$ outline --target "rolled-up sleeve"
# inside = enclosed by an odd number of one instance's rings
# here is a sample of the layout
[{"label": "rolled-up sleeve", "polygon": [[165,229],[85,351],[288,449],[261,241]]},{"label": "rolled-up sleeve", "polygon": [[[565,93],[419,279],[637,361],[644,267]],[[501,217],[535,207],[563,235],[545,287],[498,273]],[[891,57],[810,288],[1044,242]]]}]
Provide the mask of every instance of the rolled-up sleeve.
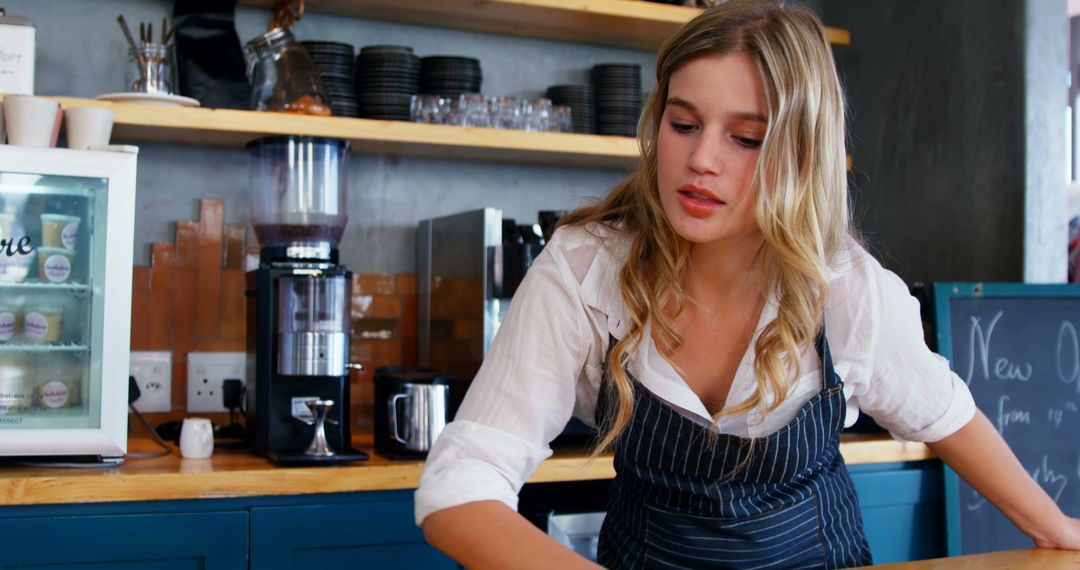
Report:
[{"label": "rolled-up sleeve", "polygon": [[588,355],[591,334],[578,283],[560,251],[559,231],[531,267],[513,299],[506,316],[479,371],[474,379],[453,422],[447,425],[430,452],[415,497],[415,517],[418,525],[433,512],[475,501],[498,500],[516,509],[517,495],[525,481],[542,461],[552,454],[548,443],[563,430],[574,409],[576,383]]},{"label": "rolled-up sleeve", "polygon": [[861,251],[853,274],[854,286],[845,287],[847,293],[855,297],[843,300],[846,305],[858,304],[861,322],[853,328],[852,349],[847,352],[853,356],[852,368],[866,375],[855,387],[854,393],[859,409],[871,416],[897,438],[910,441],[931,442],[944,439],[968,423],[976,411],[974,401],[966,384],[950,368],[947,361],[926,346],[918,301],[910,295],[908,288],[895,274],[885,269],[865,251]]}]

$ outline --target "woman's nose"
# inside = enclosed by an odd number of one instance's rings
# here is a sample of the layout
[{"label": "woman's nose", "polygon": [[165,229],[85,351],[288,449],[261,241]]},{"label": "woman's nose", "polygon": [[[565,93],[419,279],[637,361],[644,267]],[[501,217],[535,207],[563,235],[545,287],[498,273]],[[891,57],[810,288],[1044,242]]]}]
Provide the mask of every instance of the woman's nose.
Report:
[{"label": "woman's nose", "polygon": [[723,163],[720,150],[719,137],[710,135],[706,133],[702,133],[703,136],[698,137],[690,152],[687,163],[689,168],[697,174],[703,174],[718,175],[723,172]]}]

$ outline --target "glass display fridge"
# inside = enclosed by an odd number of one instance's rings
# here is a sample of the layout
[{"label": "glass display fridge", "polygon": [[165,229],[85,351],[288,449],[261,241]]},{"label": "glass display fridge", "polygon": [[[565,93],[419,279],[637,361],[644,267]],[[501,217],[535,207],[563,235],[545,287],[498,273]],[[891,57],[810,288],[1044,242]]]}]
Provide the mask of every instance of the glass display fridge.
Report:
[{"label": "glass display fridge", "polygon": [[136,152],[106,152],[32,148],[0,145],[0,457],[83,458],[104,462],[121,462],[127,448],[127,409],[136,159]]}]

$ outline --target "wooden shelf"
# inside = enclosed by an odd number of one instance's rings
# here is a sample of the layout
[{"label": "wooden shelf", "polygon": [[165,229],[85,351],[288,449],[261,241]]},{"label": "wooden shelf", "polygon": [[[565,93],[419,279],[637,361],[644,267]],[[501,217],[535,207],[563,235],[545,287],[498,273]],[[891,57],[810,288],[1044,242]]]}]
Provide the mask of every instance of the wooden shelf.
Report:
[{"label": "wooden shelf", "polygon": [[128,103],[114,103],[89,99],[55,98],[64,107],[90,106],[110,109],[115,113],[113,141],[143,141],[241,147],[251,140],[267,135],[309,135],[351,140],[353,152],[368,154],[393,154],[410,156],[574,166],[631,170],[639,157],[637,143],[634,138],[563,133],[532,132],[417,124],[406,122],[215,109],[168,107]]},{"label": "wooden shelf", "polygon": [[240,147],[259,137],[275,135],[306,135],[350,140],[353,152],[363,154],[383,154],[448,159],[457,159],[610,169],[630,171],[636,165],[639,155],[637,140],[629,137],[519,131],[418,124],[406,122],[215,109],[168,107],[130,103],[115,103],[90,99],[51,97],[65,107],[97,107],[113,110],[115,115],[112,137],[113,142],[151,142]]},{"label": "wooden shelf", "polygon": [[[681,25],[700,13],[701,9],[647,2],[640,0],[314,0],[307,0],[306,7],[310,11],[365,18],[496,33],[651,50],[657,49],[665,38]],[[835,45],[850,45],[850,32],[841,29],[827,28],[829,40]],[[270,9],[274,0],[240,0],[241,4]]]}]

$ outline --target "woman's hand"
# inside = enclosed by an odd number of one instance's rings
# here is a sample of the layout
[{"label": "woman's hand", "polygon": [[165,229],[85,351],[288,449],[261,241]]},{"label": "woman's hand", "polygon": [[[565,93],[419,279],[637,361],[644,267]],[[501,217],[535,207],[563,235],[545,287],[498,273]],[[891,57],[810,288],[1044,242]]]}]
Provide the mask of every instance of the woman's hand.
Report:
[{"label": "woman's hand", "polygon": [[1080,518],[1064,517],[1059,530],[1056,532],[1048,534],[1047,538],[1032,537],[1037,546],[1045,548],[1053,548],[1069,550],[1080,550]]},{"label": "woman's hand", "polygon": [[928,443],[929,447],[973,488],[985,497],[1040,547],[1080,550],[1080,520],[1066,516],[1024,468],[983,413],[977,411],[971,421],[955,433],[937,442]]}]

